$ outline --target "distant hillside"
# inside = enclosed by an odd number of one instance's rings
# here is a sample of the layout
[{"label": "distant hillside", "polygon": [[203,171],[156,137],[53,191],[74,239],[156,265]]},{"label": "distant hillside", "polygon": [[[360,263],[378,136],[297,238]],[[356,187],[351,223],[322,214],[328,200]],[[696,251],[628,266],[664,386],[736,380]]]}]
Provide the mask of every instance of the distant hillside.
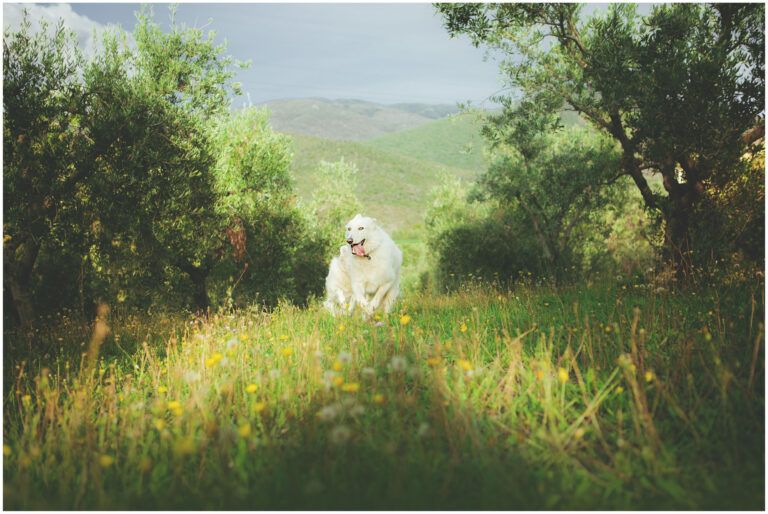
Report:
[{"label": "distant hillside", "polygon": [[414,128],[457,111],[456,107],[445,105],[411,104],[386,105],[358,100],[332,100],[320,98],[307,98],[270,101],[264,104],[272,113],[271,120],[272,126],[283,132],[321,137],[327,139],[360,141],[374,138],[390,133]]},{"label": "distant hillside", "polygon": [[480,133],[482,123],[474,114],[458,114],[447,118],[440,119],[415,128],[385,135],[366,142],[364,144],[386,151],[406,156],[434,162],[453,167],[467,169],[477,172],[485,171],[488,163],[483,153],[485,142]]},{"label": "distant hillside", "polygon": [[427,206],[426,198],[431,189],[440,182],[441,175],[445,173],[472,180],[477,172],[463,168],[458,168],[394,153],[357,142],[347,141],[334,141],[308,136],[292,134],[294,141],[294,157],[292,170],[296,180],[297,191],[300,198],[309,200],[317,183],[316,171],[320,160],[335,161],[341,158],[356,165],[358,169],[359,198],[365,207],[366,213],[381,220],[387,229],[392,230],[412,228],[422,223]]}]

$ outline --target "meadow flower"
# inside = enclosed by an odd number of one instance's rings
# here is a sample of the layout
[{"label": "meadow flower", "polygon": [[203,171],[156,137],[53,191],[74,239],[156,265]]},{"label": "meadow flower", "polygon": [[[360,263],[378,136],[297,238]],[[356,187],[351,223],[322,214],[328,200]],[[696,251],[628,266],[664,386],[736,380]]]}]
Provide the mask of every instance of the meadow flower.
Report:
[{"label": "meadow flower", "polygon": [[332,384],[336,386],[337,387],[341,386],[344,382],[344,378],[342,376],[338,375],[332,378]]},{"label": "meadow flower", "polygon": [[585,429],[581,427],[579,427],[574,433],[574,438],[578,440],[582,438],[585,434]]},{"label": "meadow flower", "polygon": [[201,377],[199,373],[191,370],[186,372],[183,376],[184,380],[188,383],[193,383],[198,381]]},{"label": "meadow flower", "polygon": [[281,354],[286,357],[290,357],[293,353],[293,349],[289,347],[286,347],[281,350]]},{"label": "meadow flower", "polygon": [[468,329],[466,323],[462,323],[460,327],[460,331],[463,333],[466,333]]},{"label": "meadow flower", "polygon": [[22,397],[22,401],[25,406],[29,406],[31,402],[31,395],[27,394]]},{"label": "meadow flower", "polygon": [[159,418],[155,419],[154,424],[155,428],[159,431],[162,431],[166,426],[166,421],[162,419]]},{"label": "meadow flower", "polygon": [[647,370],[644,376],[646,382],[649,383],[653,381],[655,377],[653,371],[649,370],[648,372]]},{"label": "meadow flower", "polygon": [[617,386],[615,390],[617,394],[622,394],[624,392],[624,388],[621,386]]},{"label": "meadow flower", "polygon": [[260,401],[262,402],[257,402],[253,405],[253,409],[254,413],[258,414],[265,410],[266,406],[266,402]]},{"label": "meadow flower", "polygon": [[212,367],[216,365],[223,359],[223,355],[219,352],[215,352],[213,355],[205,360],[205,366],[208,368]]},{"label": "meadow flower", "polygon": [[373,395],[372,400],[375,404],[380,405],[382,405],[386,400],[385,396],[382,394],[378,393]]},{"label": "meadow flower", "polygon": [[338,415],[339,411],[338,404],[330,405],[324,407],[318,411],[317,416],[320,421],[325,422],[331,421],[333,419]]},{"label": "meadow flower", "polygon": [[558,380],[563,384],[567,382],[569,378],[569,374],[567,370],[563,367],[559,367],[558,370]]},{"label": "meadow flower", "polygon": [[158,393],[162,394],[167,392],[167,388],[166,387],[161,385],[157,389]]},{"label": "meadow flower", "polygon": [[237,430],[239,435],[243,438],[247,438],[250,436],[251,432],[251,425],[247,422],[240,425]]},{"label": "meadow flower", "polygon": [[395,372],[402,372],[406,370],[408,364],[406,358],[402,356],[393,356],[390,362],[390,369]]},{"label": "meadow flower", "polygon": [[256,392],[258,388],[257,384],[253,383],[249,383],[245,388],[245,391],[248,393],[252,394]]},{"label": "meadow flower", "polygon": [[412,318],[407,314],[403,314],[400,318],[400,324],[403,326],[405,326],[409,324]]},{"label": "meadow flower", "polygon": [[535,376],[537,380],[543,380],[544,376],[544,371],[541,369],[537,369],[535,372]]},{"label": "meadow flower", "polygon": [[106,454],[103,454],[99,456],[98,461],[99,465],[103,468],[109,468],[114,462],[114,457],[111,456]]},{"label": "meadow flower", "polygon": [[12,451],[10,446],[6,444],[4,444],[3,447],[3,454],[5,457],[9,457],[11,455]]},{"label": "meadow flower", "polygon": [[376,321],[374,325],[374,326],[378,327],[382,327],[386,325],[385,324],[383,321]]},{"label": "meadow flower", "polygon": [[346,328],[344,324],[342,323],[341,322],[338,326],[338,332],[340,333],[344,332]]},{"label": "meadow flower", "polygon": [[279,336],[279,339],[282,341],[286,341],[290,338],[287,335],[283,334]]},{"label": "meadow flower", "polygon": [[469,360],[463,359],[458,359],[457,364],[465,371],[471,371],[473,367],[472,368],[472,364]]},{"label": "meadow flower", "polygon": [[347,427],[343,425],[340,425],[333,428],[330,433],[329,438],[332,443],[336,445],[344,444],[350,439],[352,434],[351,430]]},{"label": "meadow flower", "polygon": [[[229,339],[226,343],[226,348],[227,350],[231,350],[235,348],[238,344],[238,340],[234,337]],[[240,336],[243,337],[245,336]]]},{"label": "meadow flower", "polygon": [[181,403],[177,401],[173,400],[168,402],[168,409],[177,417],[182,415],[183,413],[183,409]]},{"label": "meadow flower", "polygon": [[439,357],[431,357],[426,360],[426,361],[428,365],[432,367],[437,366],[440,362],[440,361]]},{"label": "meadow flower", "polygon": [[352,382],[351,383],[347,383],[342,385],[341,387],[342,391],[347,392],[353,393],[358,392],[360,387],[358,383]]}]

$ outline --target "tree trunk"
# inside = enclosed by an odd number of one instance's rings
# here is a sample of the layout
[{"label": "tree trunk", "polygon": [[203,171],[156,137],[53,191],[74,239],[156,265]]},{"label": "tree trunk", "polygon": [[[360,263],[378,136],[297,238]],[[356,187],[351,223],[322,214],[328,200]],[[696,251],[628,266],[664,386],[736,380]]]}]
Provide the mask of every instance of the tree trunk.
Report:
[{"label": "tree trunk", "polygon": [[9,291],[15,315],[21,327],[29,327],[34,320],[35,312],[31,294],[31,283],[32,273],[39,251],[39,245],[32,240],[23,242],[20,246],[9,244],[4,248],[5,260],[4,285]]},{"label": "tree trunk", "polygon": [[185,262],[181,262],[177,264],[181,270],[188,274],[194,286],[193,301],[195,309],[206,314],[210,306],[209,297],[207,291],[206,279],[210,271],[208,267],[198,267]]},{"label": "tree trunk", "polygon": [[689,214],[690,206],[680,199],[670,198],[670,205],[664,214],[665,222],[663,260],[672,265],[678,282],[682,283],[691,277],[692,269],[690,238],[689,228],[690,218]]}]

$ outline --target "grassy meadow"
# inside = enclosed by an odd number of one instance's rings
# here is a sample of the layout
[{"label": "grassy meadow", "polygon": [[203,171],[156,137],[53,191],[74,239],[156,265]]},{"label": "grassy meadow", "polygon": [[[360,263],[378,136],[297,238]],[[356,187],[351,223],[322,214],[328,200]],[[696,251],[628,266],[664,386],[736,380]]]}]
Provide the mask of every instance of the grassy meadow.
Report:
[{"label": "grassy meadow", "polygon": [[254,309],[216,315],[205,321],[179,315],[139,318],[103,307],[94,324],[66,318],[25,335],[6,333],[4,373],[4,508],[529,508],[764,508],[764,409],[763,284],[674,292],[629,283],[555,289],[530,284],[505,292],[480,283],[450,295],[407,294],[398,305],[399,313],[364,321],[358,317],[333,318],[316,303],[304,310],[285,305],[271,312]]}]

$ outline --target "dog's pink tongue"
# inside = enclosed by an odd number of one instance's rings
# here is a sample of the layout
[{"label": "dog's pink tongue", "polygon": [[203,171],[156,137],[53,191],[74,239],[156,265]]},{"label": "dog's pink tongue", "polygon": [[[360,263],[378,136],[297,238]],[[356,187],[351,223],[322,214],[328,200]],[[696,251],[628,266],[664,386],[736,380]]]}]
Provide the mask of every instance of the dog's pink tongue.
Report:
[{"label": "dog's pink tongue", "polygon": [[352,251],[354,255],[363,257],[364,255],[365,257],[365,251],[364,247],[360,244],[357,244],[352,247]]}]

